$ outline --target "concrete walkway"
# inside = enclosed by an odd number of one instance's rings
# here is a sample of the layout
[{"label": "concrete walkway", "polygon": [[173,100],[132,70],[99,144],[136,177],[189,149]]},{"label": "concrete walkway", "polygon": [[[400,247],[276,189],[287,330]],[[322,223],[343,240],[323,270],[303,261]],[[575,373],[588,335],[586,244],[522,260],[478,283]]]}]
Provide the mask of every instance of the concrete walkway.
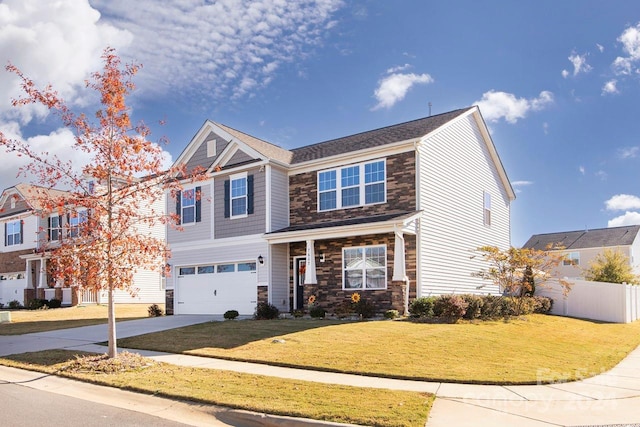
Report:
[{"label": "concrete walkway", "polygon": [[[434,393],[437,397],[428,422],[427,427],[456,426],[581,426],[608,425],[640,426],[640,347],[631,353],[618,365],[610,371],[581,381],[546,385],[518,386],[493,386],[398,380],[277,367],[260,364],[228,361],[217,359],[147,351],[130,350],[163,362],[179,365],[203,368],[217,369],[315,382]],[[9,337],[0,337],[0,355],[54,348],[104,353],[105,347],[93,344],[104,340],[106,335],[106,325],[100,327],[89,327],[25,335],[5,349]],[[118,337],[131,336],[219,319],[213,316],[170,316],[161,318],[144,319],[118,323]],[[303,425],[303,420],[297,420],[291,425]],[[269,425],[265,419],[256,425]]]}]

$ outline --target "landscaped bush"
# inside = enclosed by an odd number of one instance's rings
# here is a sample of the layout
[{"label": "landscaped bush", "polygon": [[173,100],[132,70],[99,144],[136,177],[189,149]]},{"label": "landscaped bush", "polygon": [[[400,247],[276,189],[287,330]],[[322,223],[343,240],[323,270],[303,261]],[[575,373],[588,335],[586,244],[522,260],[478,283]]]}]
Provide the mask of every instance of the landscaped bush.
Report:
[{"label": "landscaped bush", "polygon": [[326,314],[326,310],[321,307],[317,306],[314,306],[310,308],[309,313],[312,318],[324,318]]},{"label": "landscaped bush", "polygon": [[0,303],[0,309],[4,308],[4,303]]},{"label": "landscaped bush", "polygon": [[163,311],[157,304],[153,304],[148,307],[148,316],[151,317],[160,317],[164,315]]},{"label": "landscaped bush", "polygon": [[362,318],[373,318],[376,313],[374,304],[368,300],[362,298],[354,304],[354,311]]},{"label": "landscaped bush", "polygon": [[425,318],[434,316],[433,310],[434,302],[436,298],[434,297],[421,297],[412,301],[409,309],[411,317],[416,318]]},{"label": "landscaped bush", "polygon": [[295,309],[297,310],[293,310],[292,315],[293,313],[294,318],[302,318],[304,315],[304,311],[299,309]]},{"label": "landscaped bush", "polygon": [[278,308],[273,305],[273,304],[262,302],[258,303],[254,316],[255,319],[260,320],[266,320],[275,319],[279,317],[279,312]]},{"label": "landscaped bush", "polygon": [[225,312],[223,316],[225,320],[232,320],[236,319],[239,315],[239,312],[236,310],[229,310]]},{"label": "landscaped bush", "polygon": [[36,299],[31,300],[28,305],[27,307],[29,310],[46,309],[48,308],[48,300],[44,299],[34,298]]},{"label": "landscaped bush", "polygon": [[473,320],[481,317],[482,311],[484,304],[484,300],[482,296],[466,294],[461,296],[468,305],[465,314],[463,317],[468,320]]},{"label": "landscaped bush", "polygon": [[503,317],[503,297],[496,296],[488,295],[483,297],[483,305],[480,317],[485,320],[497,319]]},{"label": "landscaped bush", "polygon": [[21,303],[17,300],[13,300],[8,303],[8,308],[11,309],[18,309],[22,308],[22,307]]},{"label": "landscaped bush", "polygon": [[534,296],[533,298],[536,304],[535,303],[534,313],[547,314],[550,312],[553,306],[553,301],[551,298],[539,296]]},{"label": "landscaped bush", "polygon": [[59,299],[54,299],[56,298],[49,300],[48,304],[47,304],[49,308],[60,308],[62,304],[62,301]]},{"label": "landscaped bush", "polygon": [[442,295],[437,298],[434,303],[434,315],[443,319],[454,322],[460,319],[465,315],[468,305],[468,303],[459,295]]},{"label": "landscaped bush", "polygon": [[395,319],[399,317],[399,313],[398,310],[395,310],[391,309],[386,311],[385,310],[384,317],[386,319],[391,319],[391,320]]},{"label": "landscaped bush", "polygon": [[349,317],[353,312],[353,308],[352,304],[350,300],[346,300],[338,304],[334,311],[335,316],[340,319],[343,319]]}]

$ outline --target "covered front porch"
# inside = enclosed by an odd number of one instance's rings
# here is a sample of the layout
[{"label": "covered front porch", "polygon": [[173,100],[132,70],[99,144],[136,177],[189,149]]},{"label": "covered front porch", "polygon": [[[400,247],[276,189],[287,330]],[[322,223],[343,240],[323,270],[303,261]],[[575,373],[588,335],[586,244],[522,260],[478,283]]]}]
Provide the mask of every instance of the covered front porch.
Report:
[{"label": "covered front porch", "polygon": [[420,212],[413,211],[290,227],[265,235],[274,253],[287,253],[287,257],[280,257],[280,265],[271,265],[272,270],[285,268],[289,275],[285,283],[271,282],[271,294],[286,295],[289,301],[289,309],[292,313],[297,310],[308,311],[310,298],[314,306],[322,307],[330,314],[335,314],[354,293],[374,304],[377,314],[393,308],[404,314],[408,309],[409,298],[416,292],[416,230]]},{"label": "covered front porch", "polygon": [[[60,300],[62,306],[67,306],[76,305],[83,300],[81,294],[80,298],[74,296],[75,289],[61,282],[56,282],[52,277],[49,271],[50,265],[50,259],[48,254],[44,253],[34,253],[20,256],[25,260],[25,278],[26,280],[24,290],[23,305],[27,307],[33,299],[44,299],[48,300],[55,299]],[[92,297],[89,294],[88,298]]]}]

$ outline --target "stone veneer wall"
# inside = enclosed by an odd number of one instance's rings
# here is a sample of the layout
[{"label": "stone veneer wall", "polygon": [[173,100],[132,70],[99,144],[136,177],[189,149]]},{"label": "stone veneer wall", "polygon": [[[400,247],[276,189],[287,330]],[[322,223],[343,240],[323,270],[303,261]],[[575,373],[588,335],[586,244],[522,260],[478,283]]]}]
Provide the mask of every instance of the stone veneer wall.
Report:
[{"label": "stone veneer wall", "polygon": [[[317,285],[304,285],[304,298],[306,311],[308,298],[312,295],[316,296],[316,304],[325,309],[330,314],[334,314],[336,309],[343,301],[348,300],[354,292],[360,293],[361,297],[373,302],[378,313],[391,309],[395,309],[402,313],[404,308],[405,282],[391,281],[393,274],[394,246],[395,238],[393,234],[362,236],[342,239],[315,241],[315,247],[316,259],[324,252],[325,258],[325,263],[317,262]],[[375,245],[386,244],[387,252],[387,289],[381,290],[342,290],[342,248]],[[410,282],[410,300],[416,297],[416,237],[412,235],[405,235],[406,269]],[[290,244],[290,298],[293,299],[293,257],[305,255],[306,245],[303,241]]]},{"label": "stone veneer wall", "polygon": [[386,191],[387,203],[369,205],[330,211],[318,212],[317,207],[317,171],[290,176],[290,225],[295,225],[362,217],[380,214],[388,214],[396,212],[412,211],[416,209],[415,168],[415,152],[412,151],[391,156],[386,158]]},{"label": "stone veneer wall", "polygon": [[257,287],[257,303],[269,303],[268,296],[268,286],[264,285],[261,285]]},{"label": "stone veneer wall", "polygon": [[174,313],[174,290],[172,289],[166,289],[165,292],[165,314],[168,315],[173,315]]}]

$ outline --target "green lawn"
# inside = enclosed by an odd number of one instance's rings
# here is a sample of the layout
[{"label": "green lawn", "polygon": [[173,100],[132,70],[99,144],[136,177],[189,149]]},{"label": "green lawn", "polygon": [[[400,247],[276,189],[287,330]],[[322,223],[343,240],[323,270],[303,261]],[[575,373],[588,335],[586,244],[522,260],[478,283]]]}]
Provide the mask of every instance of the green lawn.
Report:
[{"label": "green lawn", "polygon": [[[39,332],[93,325],[107,323],[107,305],[88,304],[79,306],[63,308],[39,310],[10,310],[12,323],[0,323],[0,335],[18,335]],[[116,321],[130,320],[148,317],[148,304],[116,304]],[[165,305],[160,305],[163,309]]]},{"label": "green lawn", "polygon": [[435,381],[499,384],[535,384],[541,381],[573,380],[598,374],[613,367],[640,343],[640,321],[629,324],[611,324],[545,315],[533,315],[521,320],[450,324],[431,324],[400,321],[345,322],[295,319],[267,321],[232,321],[207,323],[153,334],[119,340],[118,345],[123,348],[135,348],[308,368],[321,370]]},{"label": "green lawn", "polygon": [[9,356],[0,360],[0,364],[65,376],[107,386],[168,397],[278,415],[292,416],[337,422],[376,426],[394,426],[421,427],[425,425],[434,397],[430,394],[322,384],[207,369],[191,368],[159,363],[141,370],[111,374],[58,372],[65,362],[74,359],[75,353],[63,350],[48,351]]}]

